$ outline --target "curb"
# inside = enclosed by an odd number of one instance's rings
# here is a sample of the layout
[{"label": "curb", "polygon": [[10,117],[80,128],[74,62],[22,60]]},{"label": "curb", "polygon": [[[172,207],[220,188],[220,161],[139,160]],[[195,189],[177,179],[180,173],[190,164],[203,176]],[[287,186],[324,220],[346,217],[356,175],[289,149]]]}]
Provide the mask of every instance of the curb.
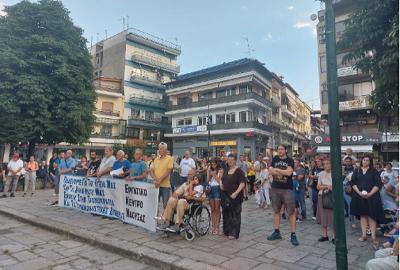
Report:
[{"label": "curb", "polygon": [[[124,257],[133,259],[140,262],[165,270],[186,270],[191,269],[183,265],[179,265],[173,262],[185,261],[185,264],[197,263],[194,261],[190,262],[173,254],[169,254],[154,250],[148,247],[132,247],[137,250],[134,250],[123,248],[120,241],[115,241],[112,244],[112,239],[103,239],[105,240],[97,239],[94,234],[91,238],[88,232],[83,231],[79,232],[81,229],[76,232],[66,229],[64,224],[48,220],[44,221],[37,217],[25,214],[18,213],[14,210],[9,208],[10,211],[4,210],[4,208],[0,208],[0,214],[4,215],[22,222],[51,232],[65,236],[110,252],[115,253]],[[203,265],[207,268],[214,268],[210,265]],[[54,223],[51,225],[48,223]]]}]

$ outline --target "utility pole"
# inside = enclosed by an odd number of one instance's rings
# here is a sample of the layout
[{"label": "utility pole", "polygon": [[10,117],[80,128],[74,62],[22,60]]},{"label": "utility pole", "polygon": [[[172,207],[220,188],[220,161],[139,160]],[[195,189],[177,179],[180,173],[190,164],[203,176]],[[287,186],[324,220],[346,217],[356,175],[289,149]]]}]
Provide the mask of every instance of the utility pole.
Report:
[{"label": "utility pole", "polygon": [[337,80],[336,44],[335,31],[335,20],[332,0],[324,0],[325,4],[325,24],[326,46],[327,72],[328,102],[328,116],[330,135],[331,170],[332,178],[334,202],[334,223],[335,241],[336,263],[336,268],[342,270],[348,270],[346,237],[344,217],[344,204],[342,178],[341,149],[340,135],[339,116],[339,106]]},{"label": "utility pole", "polygon": [[209,96],[207,99],[208,106],[207,107],[207,128],[208,134],[207,155],[207,159],[210,160],[211,154],[212,156],[210,149],[211,133],[210,135],[211,128],[211,124],[210,109],[210,105]]}]

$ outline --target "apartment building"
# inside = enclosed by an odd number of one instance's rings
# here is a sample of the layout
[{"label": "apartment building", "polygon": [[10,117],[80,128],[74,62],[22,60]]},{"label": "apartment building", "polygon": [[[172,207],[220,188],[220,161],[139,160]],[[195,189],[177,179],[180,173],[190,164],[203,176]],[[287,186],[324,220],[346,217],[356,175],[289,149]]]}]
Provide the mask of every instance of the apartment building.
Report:
[{"label": "apartment building", "polygon": [[311,108],[304,102],[300,99],[299,95],[291,85],[283,81],[283,77],[272,73],[272,91],[273,95],[272,102],[274,108],[271,126],[272,125],[276,128],[275,130],[278,134],[276,139],[275,146],[278,144],[284,144],[288,146],[289,153],[295,155],[304,153],[309,141],[309,137],[311,134],[311,123],[310,119],[311,115]]},{"label": "apartment building", "polygon": [[[378,132],[384,132],[382,122],[378,115],[374,111],[370,101],[371,93],[375,86],[371,78],[370,74],[364,73],[353,67],[353,63],[343,63],[343,57],[347,54],[347,50],[337,50],[337,71],[340,117],[340,125],[342,136],[360,136],[363,138],[369,138],[355,144],[353,141],[343,142],[343,149],[350,147],[356,152],[360,153],[367,152],[373,153],[375,157],[382,156],[384,152],[395,152],[398,156],[398,129],[399,131],[398,118],[390,120],[389,129],[390,141],[385,144],[384,138],[377,136]],[[319,72],[320,90],[321,112],[322,118],[327,119],[328,109],[328,96],[326,70],[325,28],[324,14],[324,10],[320,10],[318,14],[317,34],[318,40],[318,52]],[[342,34],[345,29],[345,23],[351,15],[353,0],[338,0],[334,2],[336,41],[340,40]],[[392,140],[393,135],[397,135],[397,142]],[[326,147],[319,150],[329,151]],[[311,141],[315,144],[315,136]],[[317,141],[321,141],[318,136]]]},{"label": "apartment building", "polygon": [[170,82],[179,72],[179,67],[177,63],[177,59],[181,51],[179,46],[170,42],[133,28],[130,28],[98,43],[91,47],[91,51],[96,77],[111,77],[122,78],[122,84],[124,99],[124,110],[123,119],[126,120],[126,140],[127,144],[150,149],[159,141],[164,138],[165,130],[170,127],[168,119],[165,115],[166,108],[165,83]]},{"label": "apartment building", "polygon": [[[165,136],[173,140],[173,155],[182,155],[185,150],[191,150],[197,157],[212,156],[220,156],[226,153],[244,154],[254,159],[257,153],[265,153],[267,146],[273,139],[272,128],[268,125],[271,121],[272,115],[271,92],[272,88],[271,83],[272,74],[259,61],[252,59],[241,59],[179,76],[174,81],[166,85],[170,104],[166,115],[172,118],[172,128]],[[208,128],[210,133],[208,138]]]}]

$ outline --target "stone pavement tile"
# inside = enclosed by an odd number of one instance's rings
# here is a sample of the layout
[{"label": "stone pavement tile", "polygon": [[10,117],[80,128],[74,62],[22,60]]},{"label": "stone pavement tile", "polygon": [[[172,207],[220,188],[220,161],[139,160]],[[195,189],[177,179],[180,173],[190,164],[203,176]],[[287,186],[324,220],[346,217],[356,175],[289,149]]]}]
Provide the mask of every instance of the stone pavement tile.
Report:
[{"label": "stone pavement tile", "polygon": [[74,268],[79,269],[86,269],[92,266],[92,262],[86,259],[81,258],[73,261],[70,261],[69,264],[71,264]]},{"label": "stone pavement tile", "polygon": [[239,249],[237,247],[231,246],[223,246],[225,247],[220,247],[212,249],[212,251],[210,251],[210,253],[220,255],[226,257],[230,257],[231,259],[232,255],[234,258],[235,254],[234,256],[233,254],[237,253]]},{"label": "stone pavement tile", "polygon": [[182,267],[186,269],[195,270],[222,270],[225,268],[221,268],[216,266],[211,266],[207,264],[200,262],[195,261],[191,259],[185,258],[176,262],[175,262],[174,266],[178,267]]},{"label": "stone pavement tile", "polygon": [[82,245],[72,248],[66,248],[54,250],[54,251],[63,256],[66,257],[74,255],[78,255],[83,252],[85,252],[85,253],[90,250],[93,250],[94,248],[88,245]]},{"label": "stone pavement tile", "polygon": [[328,269],[334,269],[336,268],[336,264],[335,261],[331,260],[323,259],[319,257],[321,256],[315,255],[308,255],[308,256],[304,258],[299,261],[300,262],[308,264],[315,266],[324,267]]},{"label": "stone pavement tile", "polygon": [[275,260],[268,258],[264,256],[258,256],[260,257],[256,257],[255,260],[256,260],[263,263],[270,264],[274,263],[275,261]]},{"label": "stone pavement tile", "polygon": [[2,253],[7,252],[11,252],[11,253],[20,251],[28,249],[28,247],[18,243],[11,243],[13,244],[9,244],[1,245],[0,248],[0,252]]},{"label": "stone pavement tile", "polygon": [[261,263],[258,262],[258,261],[242,257],[236,257],[232,259],[223,263],[221,266],[230,270],[246,270],[251,269]]},{"label": "stone pavement tile", "polygon": [[294,263],[290,263],[279,261],[275,261],[274,264],[275,265],[282,267],[289,270],[306,270],[315,269],[316,267],[312,265],[304,263],[297,263],[299,262]]},{"label": "stone pavement tile", "polygon": [[17,263],[19,262],[13,258],[9,257],[10,258],[5,258],[0,260],[0,267],[2,267],[16,264]]},{"label": "stone pavement tile", "polygon": [[261,250],[266,252],[270,250],[275,248],[275,246],[273,245],[263,243],[260,243],[256,244],[250,247],[252,249],[256,249]]},{"label": "stone pavement tile", "polygon": [[280,266],[269,264],[263,263],[261,264],[260,264],[250,270],[286,270],[288,269]]},{"label": "stone pavement tile", "polygon": [[95,249],[97,250],[92,250],[88,252],[84,251],[86,252],[80,254],[81,257],[86,258],[91,261],[95,260],[96,261],[102,264],[109,264],[122,258],[122,257],[116,254],[113,254],[109,252],[103,250]]},{"label": "stone pavement tile", "polygon": [[67,264],[65,265],[59,265],[52,267],[52,270],[70,270],[74,269],[71,265]]},{"label": "stone pavement tile", "polygon": [[12,254],[13,257],[20,261],[25,261],[34,259],[38,257],[38,256],[33,253],[29,251],[24,250],[19,252],[13,253]]},{"label": "stone pavement tile", "polygon": [[188,249],[186,248],[175,251],[174,254],[184,258],[189,258],[198,261],[208,263],[212,265],[219,265],[225,261],[227,261],[229,258],[222,256],[214,254],[210,254],[210,252],[206,252],[197,250],[193,247],[194,248]]},{"label": "stone pavement tile", "polygon": [[38,255],[47,259],[54,261],[64,258],[65,257],[61,255],[50,250],[45,250],[41,252]]},{"label": "stone pavement tile", "polygon": [[73,248],[78,247],[83,245],[83,243],[81,242],[76,241],[72,240],[64,240],[57,243],[67,248]]},{"label": "stone pavement tile", "polygon": [[161,243],[157,241],[150,241],[152,242],[148,242],[144,243],[145,246],[164,252],[173,252],[177,250],[178,248],[174,246],[167,244]]},{"label": "stone pavement tile", "polygon": [[249,248],[245,248],[247,249],[243,249],[237,252],[236,255],[239,256],[251,259],[253,259],[262,255],[263,254],[267,253],[266,252],[262,250]]},{"label": "stone pavement tile", "polygon": [[278,247],[266,253],[266,257],[286,262],[293,263],[299,260],[307,255],[307,252],[302,251],[301,246],[297,246],[299,247],[286,248],[282,247]]},{"label": "stone pavement tile", "polygon": [[[321,257],[325,259],[334,260],[335,262],[336,258],[336,255],[334,251],[331,251],[329,252],[323,256]],[[351,254],[349,254],[347,255],[348,263],[349,265],[353,264],[358,258],[359,256]]]},{"label": "stone pavement tile", "polygon": [[55,263],[55,264],[59,265],[57,264],[66,264],[68,262],[76,260],[80,258],[81,257],[79,257],[75,255],[74,256],[66,257],[56,260]]},{"label": "stone pavement tile", "polygon": [[144,269],[148,266],[144,264],[136,261],[134,261],[127,259],[121,259],[121,260],[99,267],[99,269],[106,270],[132,270],[130,269],[140,270]]},{"label": "stone pavement tile", "polygon": [[6,270],[25,270],[29,269],[30,270],[45,269],[53,264],[52,262],[46,259],[42,258],[36,258],[38,259],[31,260],[5,267]]}]

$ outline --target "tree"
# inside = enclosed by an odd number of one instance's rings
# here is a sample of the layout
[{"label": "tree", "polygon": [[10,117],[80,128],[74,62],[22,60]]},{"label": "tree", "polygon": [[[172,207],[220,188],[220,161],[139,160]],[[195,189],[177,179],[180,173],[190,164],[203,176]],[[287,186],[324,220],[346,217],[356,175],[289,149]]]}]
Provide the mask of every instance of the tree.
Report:
[{"label": "tree", "polygon": [[33,3],[26,1],[5,8],[6,16],[0,17],[0,143],[18,144],[20,142],[29,144],[29,155],[33,154],[34,148],[36,143],[55,144],[60,142],[75,143],[82,143],[88,140],[94,124],[94,117],[92,113],[95,107],[96,95],[92,84],[93,72],[90,55],[86,47],[86,41],[82,36],[82,29],[74,25],[69,15],[69,11],[62,5],[61,1],[42,0],[37,3]]},{"label": "tree", "polygon": [[398,1],[392,0],[354,0],[354,10],[350,16],[346,23],[346,28],[338,44],[339,49],[350,51],[344,58],[344,62],[348,62],[355,61],[355,67],[366,73],[370,73],[375,83],[376,88],[372,91],[372,102],[375,110],[382,115],[392,115],[398,113],[399,95],[399,83],[398,79],[399,69],[399,30],[398,26],[399,20],[399,10]]}]

